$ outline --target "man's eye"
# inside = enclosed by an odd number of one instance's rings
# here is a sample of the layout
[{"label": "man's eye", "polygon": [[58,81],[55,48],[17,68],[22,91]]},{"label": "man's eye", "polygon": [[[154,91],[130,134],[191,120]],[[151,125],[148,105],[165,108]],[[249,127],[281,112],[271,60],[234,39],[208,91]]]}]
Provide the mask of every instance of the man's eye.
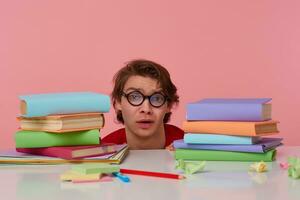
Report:
[{"label": "man's eye", "polygon": [[131,94],[129,97],[130,99],[135,100],[139,100],[141,97],[141,95],[137,94]]},{"label": "man's eye", "polygon": [[139,99],[141,97],[137,95],[132,95],[132,98],[135,99]]},{"label": "man's eye", "polygon": [[154,95],[152,99],[155,101],[159,102],[164,100],[164,97],[160,95],[156,95],[155,97]]}]

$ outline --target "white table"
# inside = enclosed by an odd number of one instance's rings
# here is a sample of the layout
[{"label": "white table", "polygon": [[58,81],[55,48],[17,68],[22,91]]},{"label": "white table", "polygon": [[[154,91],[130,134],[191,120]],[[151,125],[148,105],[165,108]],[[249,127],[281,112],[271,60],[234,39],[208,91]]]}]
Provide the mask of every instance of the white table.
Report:
[{"label": "white table", "polygon": [[[286,160],[288,156],[293,155],[300,157],[300,147],[280,147],[278,150],[277,161],[268,164],[269,171],[265,173],[249,173],[248,168],[252,162],[207,162],[204,172],[193,175],[184,180],[177,180],[129,175],[131,179],[131,183],[123,183],[116,179],[112,182],[80,183],[60,182],[59,175],[71,167],[68,165],[0,165],[0,194],[1,200],[15,199],[30,200],[59,200],[65,199],[80,200],[95,199],[99,200],[110,199],[152,199],[150,200],[169,199],[219,199],[239,200],[250,199],[267,199],[271,200],[300,199],[300,180],[295,180],[288,177],[286,170],[280,169],[279,163]],[[121,167],[126,168],[165,172],[178,172],[174,169],[175,165],[174,158],[170,152],[163,150],[132,150]]]}]

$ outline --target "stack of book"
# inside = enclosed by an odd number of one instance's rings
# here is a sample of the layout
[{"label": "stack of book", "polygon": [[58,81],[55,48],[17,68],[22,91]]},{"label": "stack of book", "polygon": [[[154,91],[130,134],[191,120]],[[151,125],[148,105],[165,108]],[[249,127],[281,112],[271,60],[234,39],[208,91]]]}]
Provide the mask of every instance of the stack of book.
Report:
[{"label": "stack of book", "polygon": [[100,131],[103,127],[105,122],[103,113],[109,112],[110,106],[110,100],[109,96],[97,93],[89,92],[70,92],[66,93],[54,93],[20,96],[20,110],[21,114],[18,118],[21,130],[17,131],[15,135],[16,152],[27,153],[37,155],[56,157],[66,159],[75,159],[103,155],[116,152],[116,145],[110,144],[100,144]]},{"label": "stack of book", "polygon": [[174,142],[175,152],[175,159],[192,160],[236,161],[273,161],[276,156],[276,148],[282,144],[282,138],[261,137],[272,135],[278,133],[277,125],[278,121],[272,120],[271,113],[271,109],[270,98],[258,98],[253,99],[204,99],[187,105],[187,121],[184,121],[183,126],[185,133],[183,140],[178,140]]}]

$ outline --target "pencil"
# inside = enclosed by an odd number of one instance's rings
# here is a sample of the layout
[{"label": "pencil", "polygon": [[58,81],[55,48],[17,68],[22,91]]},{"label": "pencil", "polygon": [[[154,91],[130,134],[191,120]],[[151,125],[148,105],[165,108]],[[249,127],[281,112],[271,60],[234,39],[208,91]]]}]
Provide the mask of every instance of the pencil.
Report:
[{"label": "pencil", "polygon": [[119,170],[121,171],[119,172],[126,174],[138,175],[145,176],[149,176],[162,178],[177,179],[182,179],[186,178],[182,175],[167,173],[158,172],[144,171],[140,170],[124,169],[123,168]]}]

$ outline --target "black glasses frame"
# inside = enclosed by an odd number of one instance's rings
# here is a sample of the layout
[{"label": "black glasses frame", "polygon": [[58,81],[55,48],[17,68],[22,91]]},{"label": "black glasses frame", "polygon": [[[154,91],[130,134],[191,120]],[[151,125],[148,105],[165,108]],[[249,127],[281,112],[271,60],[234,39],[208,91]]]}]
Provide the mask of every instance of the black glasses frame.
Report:
[{"label": "black glasses frame", "polygon": [[[149,96],[145,95],[139,91],[135,90],[135,91],[130,92],[126,94],[125,92],[122,92],[122,96],[126,97],[127,101],[133,106],[138,106],[142,105],[146,98],[147,98],[151,106],[156,107],[154,108],[158,108],[164,105],[167,100],[167,96],[166,96],[160,92],[156,92],[150,95]],[[129,95],[133,93],[138,93],[143,97],[143,101],[142,99],[141,103],[137,104],[133,104],[129,99]],[[159,94],[163,96],[164,98],[164,100],[162,104],[158,106],[152,104],[151,99],[154,95],[157,95],[155,94]]]}]

